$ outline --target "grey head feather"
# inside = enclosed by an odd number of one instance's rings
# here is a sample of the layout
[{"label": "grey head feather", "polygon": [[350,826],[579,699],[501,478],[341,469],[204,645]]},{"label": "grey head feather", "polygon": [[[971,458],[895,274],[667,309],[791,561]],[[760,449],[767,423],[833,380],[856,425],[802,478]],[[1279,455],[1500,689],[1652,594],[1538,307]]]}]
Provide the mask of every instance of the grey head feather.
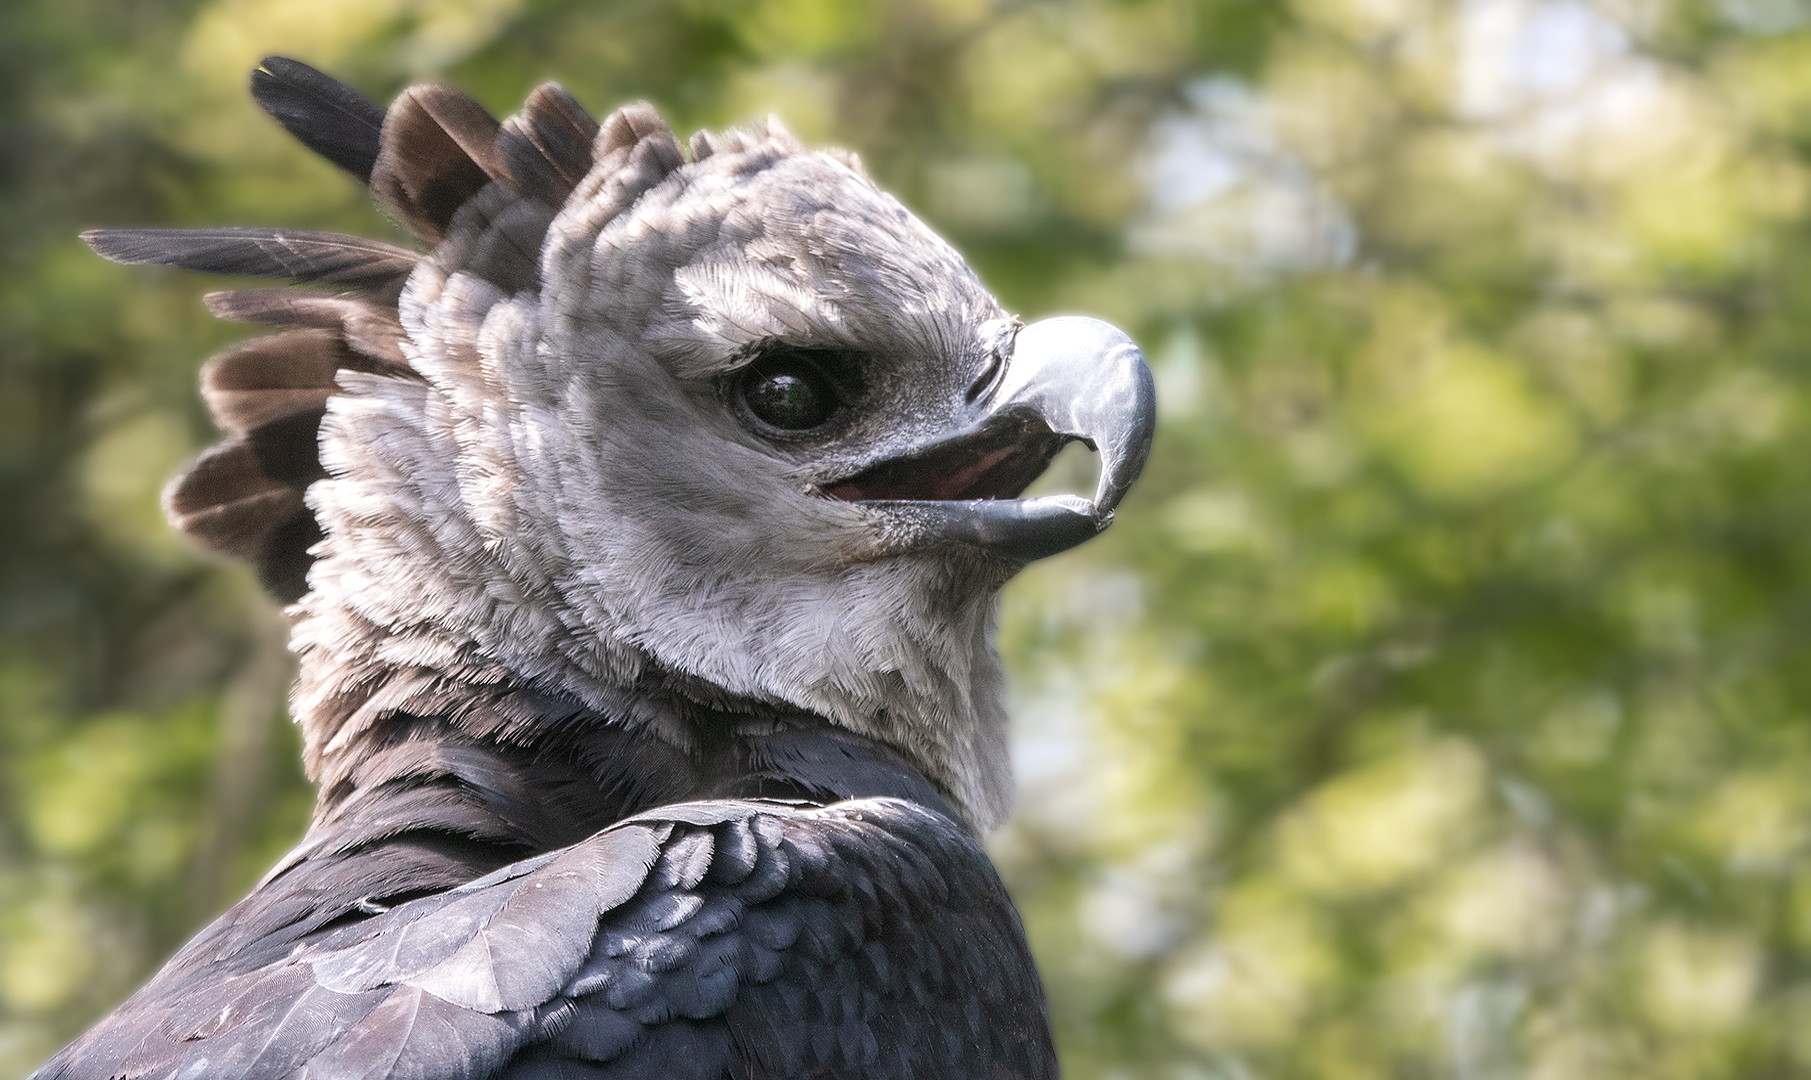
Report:
[{"label": "grey head feather", "polygon": [[[994,827],[1011,804],[1002,676],[993,641],[998,588],[1025,563],[1093,536],[1142,464],[1153,423],[1149,375],[1130,340],[1106,325],[1075,319],[1042,337],[1071,347],[1014,351],[1018,328],[955,252],[870,180],[852,154],[806,151],[778,122],[692,137],[688,154],[650,105],[633,103],[596,124],[555,84],[537,89],[522,113],[500,122],[450,86],[411,86],[382,116],[312,68],[272,60],[259,74],[260,101],[302,140],[368,181],[378,202],[433,249],[424,255],[356,238],[275,230],[101,231],[86,237],[107,257],[342,286],[340,295],[244,291],[209,301],[222,316],[294,327],[215,361],[205,378],[209,405],[231,437],[171,485],[165,501],[176,524],[214,549],[250,558],[292,608],[302,669],[294,701],[311,775],[330,787],[353,774],[371,739],[425,687],[519,685],[568,698],[685,750],[712,712],[804,711],[903,753],[976,829]],[[1018,493],[1069,439],[1103,447],[1103,498],[1017,500]],[[759,413],[750,386],[788,386],[816,411],[795,423]],[[1112,358],[1113,390],[1096,392],[1098,355]],[[1086,408],[1051,407],[1080,393]]]},{"label": "grey head feather", "polygon": [[[937,424],[931,412],[975,356],[985,325],[1005,316],[953,250],[842,160],[804,150],[777,125],[695,141],[710,152],[689,164],[650,108],[632,105],[602,123],[593,166],[545,228],[535,289],[495,267],[515,201],[497,184],[455,215],[446,239],[409,280],[399,304],[412,380],[344,371],[322,428],[321,456],[329,474],[308,496],[325,531],[295,634],[305,667],[298,701],[304,723],[354,666],[374,662],[502,671],[608,709],[650,669],[681,673],[708,694],[809,711],[906,752],[979,827],[996,824],[1010,804],[1001,672],[991,646],[996,590],[1015,568],[973,550],[891,552],[861,506],[810,494],[809,484],[880,442],[905,442]],[[762,345],[773,341],[870,357],[864,392],[878,407],[825,446],[762,438],[725,400],[723,387]],[[310,743],[327,769],[327,745],[356,746],[342,731],[310,730]]]}]

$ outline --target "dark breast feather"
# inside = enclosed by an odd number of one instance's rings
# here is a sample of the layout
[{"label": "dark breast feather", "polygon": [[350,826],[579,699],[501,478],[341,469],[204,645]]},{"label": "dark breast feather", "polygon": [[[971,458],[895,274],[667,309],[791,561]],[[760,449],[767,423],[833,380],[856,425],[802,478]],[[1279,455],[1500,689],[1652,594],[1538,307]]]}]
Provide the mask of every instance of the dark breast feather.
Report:
[{"label": "dark breast feather", "polygon": [[[967,831],[942,815],[906,800],[878,797],[820,807],[751,800],[716,800],[671,806],[624,821],[571,846],[510,863],[476,880],[300,936],[275,956],[268,936],[249,952],[220,952],[239,908],[197,939],[124,1008],[37,1073],[39,1080],[109,1076],[223,1080],[258,1077],[360,1078],[601,1077],[742,1078],[1047,1077],[1056,1075],[1041,993],[1016,914],[985,856]],[[304,876],[277,879],[239,907],[293,903]]]}]

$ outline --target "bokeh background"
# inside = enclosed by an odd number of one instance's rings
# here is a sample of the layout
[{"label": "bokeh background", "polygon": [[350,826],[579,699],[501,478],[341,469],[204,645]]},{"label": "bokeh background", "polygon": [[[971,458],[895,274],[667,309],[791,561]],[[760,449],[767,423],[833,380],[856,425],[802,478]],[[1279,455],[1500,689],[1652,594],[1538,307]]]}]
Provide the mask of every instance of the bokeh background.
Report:
[{"label": "bokeh background", "polygon": [[1787,0],[10,0],[0,6],[0,1078],[19,1077],[124,994],[298,837],[311,805],[282,703],[289,672],[282,621],[242,569],[199,558],[161,523],[156,491],[211,435],[192,386],[200,359],[246,331],[209,320],[196,276],[104,265],[73,239],[86,225],[270,223],[393,235],[353,183],[291,142],[248,101],[246,74],[267,51],[305,58],[384,101],[409,80],[449,78],[504,115],[542,78],[558,78],[597,112],[645,96],[682,132],[777,113],[806,140],[856,148],[877,177],[959,246],[1013,311],[1097,313],[1135,332],[1157,369],[1163,416],[1152,466],[1106,538],[1025,574],[1007,593],[1002,641],[1016,678],[1021,814],[991,845],[1028,920],[1070,1077],[1781,1078],[1811,1074],[1811,9]]}]

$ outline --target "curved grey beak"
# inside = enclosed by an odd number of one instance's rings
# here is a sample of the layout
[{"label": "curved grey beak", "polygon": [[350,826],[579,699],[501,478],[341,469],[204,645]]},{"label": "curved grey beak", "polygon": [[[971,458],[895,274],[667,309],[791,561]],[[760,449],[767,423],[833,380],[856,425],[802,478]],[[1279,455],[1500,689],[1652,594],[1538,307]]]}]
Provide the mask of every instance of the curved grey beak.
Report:
[{"label": "curved grey beak", "polygon": [[1032,324],[1018,333],[1014,352],[997,393],[996,413],[1023,407],[1043,420],[1054,433],[1082,440],[1101,455],[1101,474],[1090,512],[1102,529],[1147,462],[1156,420],[1154,380],[1138,348],[1127,335],[1105,321],[1082,317],[1058,317]]},{"label": "curved grey beak", "polygon": [[[1060,316],[1020,329],[1004,370],[991,389],[974,403],[978,413],[964,432],[826,487],[826,493],[874,508],[905,526],[914,547],[929,541],[970,543],[1023,564],[1068,550],[1102,531],[1146,463],[1155,427],[1155,394],[1152,376],[1135,344],[1120,330],[1097,319]],[[1092,501],[1068,495],[1015,499],[1045,467],[1064,443],[1079,439],[1101,455],[1100,479]]]}]

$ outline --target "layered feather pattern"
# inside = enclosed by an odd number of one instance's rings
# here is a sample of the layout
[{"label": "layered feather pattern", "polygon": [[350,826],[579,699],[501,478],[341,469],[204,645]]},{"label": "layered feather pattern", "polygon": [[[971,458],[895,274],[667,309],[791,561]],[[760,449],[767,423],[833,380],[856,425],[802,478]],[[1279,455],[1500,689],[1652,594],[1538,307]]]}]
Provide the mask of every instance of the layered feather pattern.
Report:
[{"label": "layered feather pattern", "polygon": [[160,985],[186,973],[180,961],[126,1005],[122,1023],[71,1047],[38,1080],[75,1080],[129,1045],[120,1078],[298,1076],[319,1080],[389,1076],[463,1080],[487,1077],[818,1077],[858,1080],[985,1076],[1008,1080],[1055,1076],[1039,1003],[1024,996],[1036,983],[1010,903],[974,840],[954,823],[910,802],[868,798],[820,808],[725,800],[672,806],[628,820],[570,847],[505,866],[481,878],[305,937],[284,955],[252,967],[223,958],[212,984],[177,995]]},{"label": "layered feather pattern", "polygon": [[[96,229],[82,235],[97,252],[114,261],[237,276],[276,278],[349,290],[338,294],[256,289],[210,294],[209,309],[222,318],[314,331],[281,334],[225,352],[204,368],[203,395],[216,422],[231,437],[208,452],[166,490],[165,508],[176,527],[215,551],[249,560],[273,594],[289,602],[305,593],[310,549],[323,535],[302,498],[309,484],[325,475],[318,458],[319,424],[342,369],[409,378],[395,299],[422,256],[379,240],[303,230],[227,227],[206,229]],[[536,288],[540,244],[553,214],[589,169],[598,124],[555,83],[537,89],[522,113],[502,126],[471,98],[447,86],[412,87],[387,111],[304,63],[271,56],[252,74],[253,96],[299,141],[370,185],[380,204],[424,242],[439,243],[462,209],[471,239],[460,261],[515,292]]]}]

